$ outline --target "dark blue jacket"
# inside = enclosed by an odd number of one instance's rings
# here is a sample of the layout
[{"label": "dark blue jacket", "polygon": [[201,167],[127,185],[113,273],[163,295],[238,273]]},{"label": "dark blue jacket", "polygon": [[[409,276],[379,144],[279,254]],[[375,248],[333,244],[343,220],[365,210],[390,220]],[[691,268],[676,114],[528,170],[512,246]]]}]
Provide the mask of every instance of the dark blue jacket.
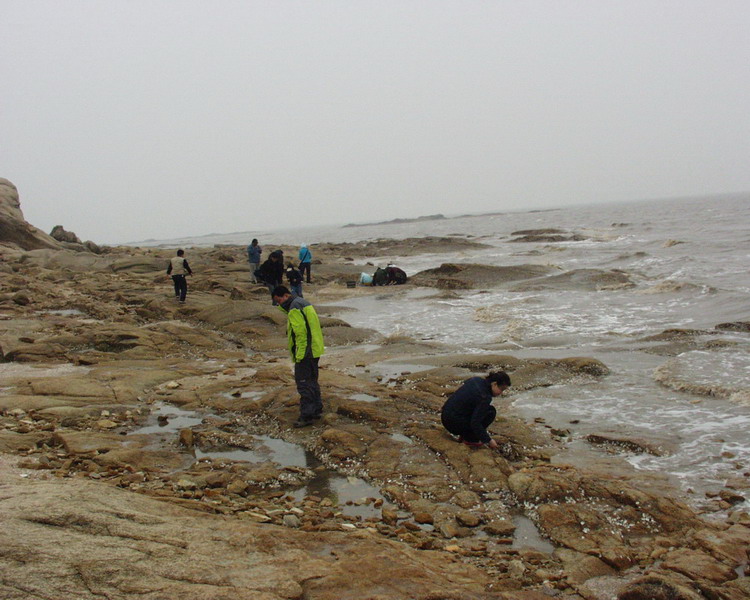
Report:
[{"label": "dark blue jacket", "polygon": [[463,385],[450,396],[442,408],[442,413],[450,420],[454,422],[458,421],[469,425],[476,438],[483,443],[489,443],[491,439],[483,423],[490,412],[492,399],[491,382],[481,377],[473,377],[466,380]]},{"label": "dark blue jacket", "polygon": [[260,245],[254,246],[251,244],[247,246],[247,251],[249,262],[255,263],[259,263],[261,257],[262,249]]}]

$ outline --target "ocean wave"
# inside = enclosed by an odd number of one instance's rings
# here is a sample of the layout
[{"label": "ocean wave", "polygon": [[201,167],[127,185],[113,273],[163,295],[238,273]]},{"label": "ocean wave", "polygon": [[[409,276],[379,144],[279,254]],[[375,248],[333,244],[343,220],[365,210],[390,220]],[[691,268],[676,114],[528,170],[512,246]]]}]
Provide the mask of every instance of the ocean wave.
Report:
[{"label": "ocean wave", "polygon": [[617,270],[585,269],[577,269],[560,274],[539,278],[515,285],[511,291],[518,292],[538,291],[550,289],[561,290],[590,291],[599,291],[623,289],[636,286],[629,275],[623,271]]},{"label": "ocean wave", "polygon": [[714,352],[701,350],[686,352],[675,358],[669,360],[655,369],[653,373],[654,380],[661,385],[674,390],[698,395],[722,398],[741,404],[747,404],[750,397],[750,386],[746,375],[750,369],[750,354],[744,353],[720,351]]}]

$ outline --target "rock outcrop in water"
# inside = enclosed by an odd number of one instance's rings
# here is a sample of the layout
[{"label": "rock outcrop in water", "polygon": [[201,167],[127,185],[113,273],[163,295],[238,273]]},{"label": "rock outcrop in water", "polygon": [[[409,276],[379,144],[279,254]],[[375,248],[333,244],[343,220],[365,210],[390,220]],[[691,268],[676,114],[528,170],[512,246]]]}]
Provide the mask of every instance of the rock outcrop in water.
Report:
[{"label": "rock outcrop in water", "polygon": [[[403,337],[384,338],[372,330],[348,327],[343,310],[320,308],[328,351],[321,374],[326,413],[316,426],[300,430],[291,427],[298,408],[293,378],[285,347],[283,314],[269,304],[266,288],[250,285],[243,248],[191,249],[187,253],[194,272],[186,305],[174,304],[165,268],[172,251],[113,247],[101,256],[66,248],[25,250],[3,247],[0,304],[0,452],[0,590],[5,598],[225,598],[334,600],[341,598],[402,599],[539,600],[543,598],[644,600],[652,598],[740,600],[750,591],[744,571],[750,539],[750,515],[730,511],[746,492],[739,486],[716,499],[727,518],[709,521],[677,499],[650,488],[638,475],[581,469],[556,459],[565,434],[502,413],[490,430],[501,445],[500,453],[473,449],[454,441],[440,426],[439,409],[445,397],[469,375],[503,368],[511,374],[515,390],[532,390],[584,380],[593,384],[610,372],[604,363],[589,357],[526,359],[504,354],[465,354]],[[315,285],[305,288],[315,302],[344,303],[348,295],[402,293],[397,289],[348,289],[345,282],[363,269],[332,249],[316,247]],[[484,269],[479,265],[444,266],[446,273],[467,286],[541,276],[548,271],[529,267]],[[302,465],[276,458],[267,440],[298,449],[305,458]],[[359,495],[343,501],[337,480],[369,483]],[[532,548],[514,542],[523,523],[543,536]]]},{"label": "rock outcrop in water", "polygon": [[439,267],[422,271],[411,277],[411,282],[415,285],[435,287],[443,289],[466,289],[495,287],[510,282],[544,276],[555,271],[554,267],[543,265],[497,266],[474,264],[465,264],[445,263]]}]

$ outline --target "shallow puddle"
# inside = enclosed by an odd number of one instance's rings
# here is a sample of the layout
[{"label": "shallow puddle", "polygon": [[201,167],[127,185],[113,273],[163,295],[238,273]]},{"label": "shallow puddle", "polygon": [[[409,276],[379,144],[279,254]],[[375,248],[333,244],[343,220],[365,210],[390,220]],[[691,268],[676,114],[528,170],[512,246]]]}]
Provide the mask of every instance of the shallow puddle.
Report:
[{"label": "shallow puddle", "polygon": [[[342,475],[328,468],[311,452],[299,445],[266,435],[252,435],[257,443],[254,448],[223,451],[203,451],[196,447],[194,453],[196,459],[227,459],[233,461],[255,463],[271,462],[284,467],[310,468],[316,475],[305,485],[287,493],[300,503],[308,495],[331,500],[334,510],[350,517],[380,520],[382,508],[374,506],[376,501],[383,506],[393,507],[383,496],[378,488],[358,477]],[[200,416],[197,412],[184,410],[165,403],[155,403],[146,425],[129,433],[129,435],[158,435],[163,443],[168,436],[175,437],[180,429],[195,427],[202,424],[205,418],[216,417],[212,415]],[[533,521],[524,515],[518,514],[513,517],[516,528],[513,539],[513,548],[529,547],[545,553],[551,553],[555,547],[541,536]],[[398,442],[413,444],[413,440],[400,433],[391,433],[391,438]],[[422,526],[426,530],[432,530],[433,526]],[[483,533],[477,532],[477,537],[484,537]]]},{"label": "shallow puddle", "polygon": [[[226,459],[234,461],[255,463],[272,462],[283,467],[298,467],[311,469],[316,474],[306,485],[290,491],[289,495],[301,502],[307,495],[330,499],[335,510],[352,517],[369,518],[380,518],[380,508],[373,507],[374,501],[380,500],[388,506],[379,490],[361,478],[341,475],[325,467],[315,455],[299,445],[265,435],[253,435],[253,439],[258,442],[253,449],[238,449],[226,451],[203,451],[196,447],[194,451],[196,459]],[[203,423],[204,418],[193,411],[188,411],[163,403],[156,403],[146,425],[129,433],[129,435],[158,435],[162,439],[167,436],[176,436],[179,430],[194,427]],[[405,435],[402,438],[411,442]]]},{"label": "shallow puddle", "polygon": [[[310,495],[330,499],[340,512],[348,516],[359,517],[363,519],[372,518],[380,519],[380,509],[373,506],[374,501],[385,500],[379,490],[362,479],[351,476],[342,476],[326,469],[316,470],[316,476],[303,487],[289,494],[299,501]],[[389,506],[384,501],[384,506]]]},{"label": "shallow puddle", "polygon": [[238,449],[226,451],[214,451],[206,452],[196,448],[195,455],[197,459],[206,458],[218,459],[222,458],[237,461],[259,463],[270,461],[282,466],[309,467],[310,458],[312,454],[299,445],[287,442],[283,440],[264,435],[256,435],[252,438],[260,442],[254,449]]},{"label": "shallow puddle", "polygon": [[357,401],[368,402],[374,402],[379,401],[379,398],[371,395],[362,393],[354,394],[350,396],[349,395],[349,399]]},{"label": "shallow puddle", "polygon": [[186,411],[170,405],[162,403],[156,403],[153,408],[145,426],[132,431],[127,435],[146,435],[153,434],[174,435],[181,429],[193,427],[202,424],[203,418],[193,411]]},{"label": "shallow puddle", "polygon": [[265,392],[257,391],[247,391],[243,392],[227,392],[220,394],[223,397],[230,398],[253,399],[257,399],[263,396]]},{"label": "shallow puddle", "polygon": [[532,548],[541,552],[549,554],[553,552],[555,547],[552,543],[542,537],[534,522],[526,516],[518,514],[513,516],[513,521],[516,528],[513,537],[512,548],[516,549],[521,548]]}]

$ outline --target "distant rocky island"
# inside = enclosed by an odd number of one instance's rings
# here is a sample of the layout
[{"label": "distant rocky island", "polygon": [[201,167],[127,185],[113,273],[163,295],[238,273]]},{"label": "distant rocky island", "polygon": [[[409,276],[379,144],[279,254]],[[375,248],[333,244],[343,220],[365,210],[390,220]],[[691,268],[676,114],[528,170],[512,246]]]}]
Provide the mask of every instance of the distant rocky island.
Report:
[{"label": "distant rocky island", "polygon": [[359,224],[355,223],[351,223],[343,226],[343,228],[356,227],[360,227],[376,225],[398,224],[424,221],[443,220],[447,218],[442,214],[436,214],[434,215],[421,216],[416,218],[398,218],[386,221],[370,223],[363,223]]}]

